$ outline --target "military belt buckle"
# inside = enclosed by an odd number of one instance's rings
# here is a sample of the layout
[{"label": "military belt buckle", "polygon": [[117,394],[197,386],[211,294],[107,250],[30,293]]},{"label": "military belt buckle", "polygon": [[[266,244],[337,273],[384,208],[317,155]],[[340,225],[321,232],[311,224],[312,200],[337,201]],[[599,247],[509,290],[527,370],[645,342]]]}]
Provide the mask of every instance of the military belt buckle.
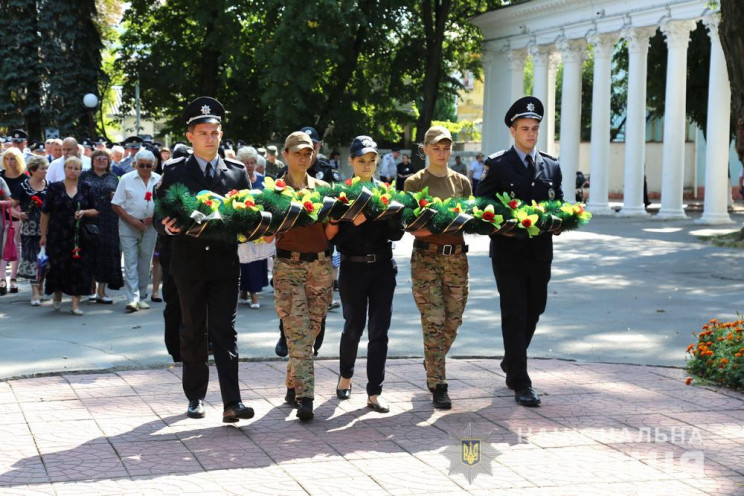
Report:
[{"label": "military belt buckle", "polygon": [[376,254],[367,254],[366,257],[366,263],[375,263],[376,261]]},{"label": "military belt buckle", "polygon": [[454,245],[443,245],[442,248],[442,254],[445,255],[452,255],[454,252]]}]

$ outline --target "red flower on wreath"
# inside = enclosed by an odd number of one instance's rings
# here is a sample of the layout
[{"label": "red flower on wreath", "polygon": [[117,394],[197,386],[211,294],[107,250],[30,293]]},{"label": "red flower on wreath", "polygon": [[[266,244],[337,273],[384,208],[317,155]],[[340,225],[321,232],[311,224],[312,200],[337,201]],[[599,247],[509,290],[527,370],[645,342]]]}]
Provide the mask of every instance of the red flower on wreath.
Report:
[{"label": "red flower on wreath", "polygon": [[508,204],[508,206],[512,209],[517,209],[519,205],[519,201],[515,200],[511,200]]},{"label": "red flower on wreath", "polygon": [[311,201],[305,201],[303,205],[308,212],[313,212],[315,209]]},{"label": "red flower on wreath", "polygon": [[381,201],[384,205],[388,205],[389,201],[387,197],[383,196],[381,197]]},{"label": "red flower on wreath", "polygon": [[492,222],[494,220],[495,216],[494,212],[488,211],[484,211],[482,215],[482,219],[488,222]]},{"label": "red flower on wreath", "polygon": [[532,223],[530,219],[528,218],[526,218],[522,220],[521,225],[527,228],[531,227],[532,225]]},{"label": "red flower on wreath", "polygon": [[285,188],[286,186],[286,182],[282,179],[277,179],[275,183],[276,186],[280,188]]},{"label": "red flower on wreath", "polygon": [[43,201],[36,195],[33,195],[30,199],[34,204],[36,207],[40,207],[43,205]]},{"label": "red flower on wreath", "polygon": [[419,206],[422,207],[422,208],[427,206],[429,202],[428,201],[424,199],[420,199],[419,202]]},{"label": "red flower on wreath", "polygon": [[246,207],[254,207],[255,205],[256,204],[252,201],[249,200],[245,202]]},{"label": "red flower on wreath", "polygon": [[347,186],[351,186],[352,184],[352,179],[350,178],[346,180],[345,183]]}]

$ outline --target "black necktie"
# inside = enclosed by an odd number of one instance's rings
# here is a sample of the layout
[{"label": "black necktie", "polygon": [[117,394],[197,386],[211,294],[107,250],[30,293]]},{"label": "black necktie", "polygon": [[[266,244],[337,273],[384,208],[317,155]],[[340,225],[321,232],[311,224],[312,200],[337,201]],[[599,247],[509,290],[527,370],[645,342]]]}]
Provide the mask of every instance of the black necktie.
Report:
[{"label": "black necktie", "polygon": [[212,164],[208,162],[205,169],[205,177],[207,181],[211,182],[213,178],[214,172],[214,170]]},{"label": "black necktie", "polygon": [[532,179],[534,179],[536,173],[536,169],[534,161],[532,155],[528,154],[527,156],[526,154],[527,168],[528,176]]}]

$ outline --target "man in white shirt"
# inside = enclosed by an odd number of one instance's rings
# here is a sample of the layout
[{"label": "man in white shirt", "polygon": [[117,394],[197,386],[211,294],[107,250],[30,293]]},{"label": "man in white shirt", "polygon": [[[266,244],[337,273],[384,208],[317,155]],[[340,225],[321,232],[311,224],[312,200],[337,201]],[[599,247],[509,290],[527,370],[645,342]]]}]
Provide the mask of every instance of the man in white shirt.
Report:
[{"label": "man in white shirt", "polygon": [[382,157],[380,171],[380,181],[392,184],[397,177],[397,161],[400,154],[400,148],[394,147],[391,152],[386,154]]},{"label": "man in white shirt", "polygon": [[124,256],[125,290],[127,297],[126,311],[129,313],[150,308],[145,299],[150,278],[150,267],[157,235],[152,223],[154,208],[153,188],[160,181],[160,175],[152,171],[157,161],[154,154],[146,149],[141,149],[134,157],[134,170],[125,174],[121,178],[111,203],[114,210],[119,217],[119,232],[121,248]]},{"label": "man in white shirt", "polygon": [[481,178],[483,174],[484,166],[484,156],[482,153],[478,153],[475,160],[471,163],[468,169],[468,178],[470,179],[473,190],[475,192]]},{"label": "man in white shirt", "polygon": [[[62,156],[52,161],[49,166],[46,178],[48,183],[63,181],[64,179],[64,163],[66,159],[72,156],[81,157],[77,140],[72,137],[67,137],[62,142]],[[86,157],[88,164],[87,168],[90,168],[90,159]],[[86,169],[85,162],[83,162],[83,169]]]}]

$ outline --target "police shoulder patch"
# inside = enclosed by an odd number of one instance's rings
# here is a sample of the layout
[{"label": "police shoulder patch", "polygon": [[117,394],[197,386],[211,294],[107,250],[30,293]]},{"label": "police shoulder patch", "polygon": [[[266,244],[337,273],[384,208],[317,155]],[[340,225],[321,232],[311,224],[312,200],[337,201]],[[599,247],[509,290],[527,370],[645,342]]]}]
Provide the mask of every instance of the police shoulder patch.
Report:
[{"label": "police shoulder patch", "polygon": [[185,162],[186,158],[187,157],[177,157],[179,158],[174,158],[170,159],[163,163],[163,170],[174,165],[176,165]]},{"label": "police shoulder patch", "polygon": [[245,167],[243,163],[235,159],[227,158],[223,158],[224,162],[228,165],[239,168],[244,169]]},{"label": "police shoulder patch", "polygon": [[540,155],[544,157],[552,160],[557,162],[558,160],[557,158],[546,153],[541,151],[539,151]]},{"label": "police shoulder patch", "polygon": [[502,156],[506,151],[507,150],[501,150],[499,151],[494,153],[488,156],[488,159],[495,159]]}]

